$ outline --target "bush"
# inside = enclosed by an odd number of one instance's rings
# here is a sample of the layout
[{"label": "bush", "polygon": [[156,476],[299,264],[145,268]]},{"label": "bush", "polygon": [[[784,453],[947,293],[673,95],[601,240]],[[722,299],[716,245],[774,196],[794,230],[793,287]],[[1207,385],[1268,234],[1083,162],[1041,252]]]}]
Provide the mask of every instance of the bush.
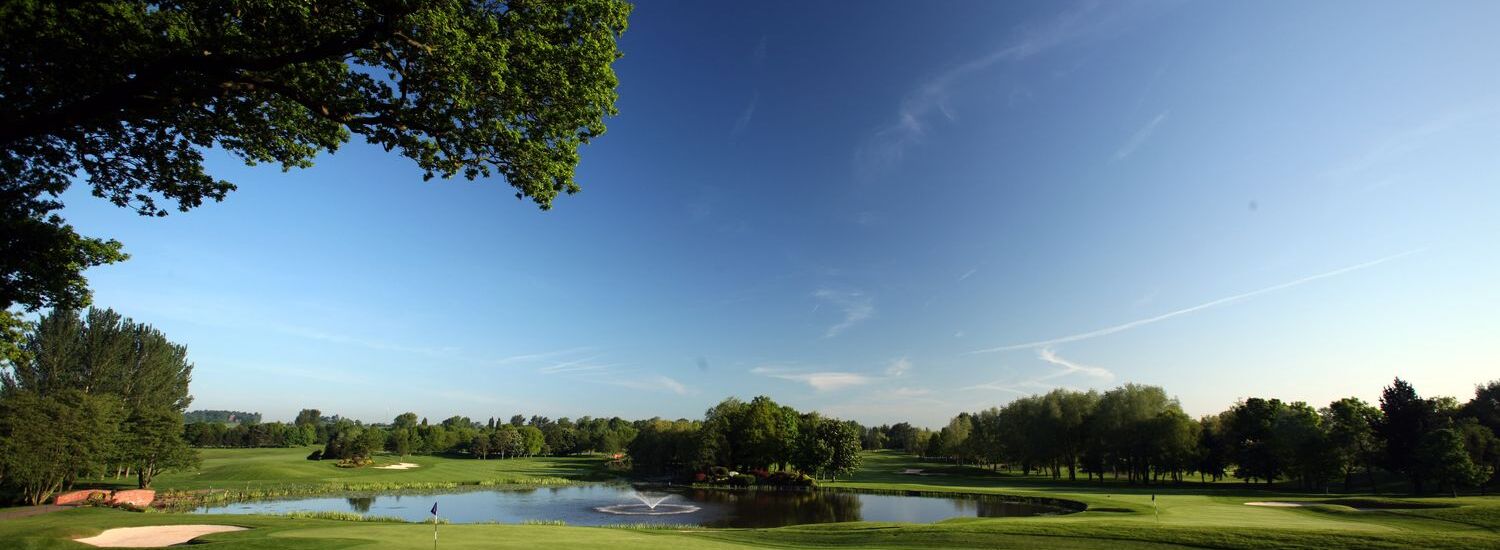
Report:
[{"label": "bush", "polygon": [[362,457],[355,457],[353,458],[339,460],[335,465],[341,468],[357,468],[367,466],[373,464],[373,459]]},{"label": "bush", "polygon": [[746,474],[739,474],[730,476],[728,481],[729,485],[737,487],[747,487],[755,484],[757,480],[754,475]]},{"label": "bush", "polygon": [[319,449],[315,450],[306,457],[307,460],[317,461],[322,460],[323,456],[323,450]]},{"label": "bush", "polygon": [[770,474],[767,470],[763,469],[753,469],[748,472],[755,477],[760,480],[766,479]]},{"label": "bush", "polygon": [[614,459],[606,463],[606,469],[613,472],[626,472],[633,469],[632,461],[628,458],[624,458],[622,459]]},{"label": "bush", "polygon": [[728,468],[721,466],[712,466],[709,470],[709,476],[715,478],[723,478],[729,476],[731,472]]},{"label": "bush", "polygon": [[769,475],[761,481],[761,484],[782,487],[808,487],[815,486],[815,481],[810,477],[804,474],[783,471],[773,473]]},{"label": "bush", "polygon": [[693,483],[703,483],[709,478],[706,474],[702,472],[698,472],[693,475]]}]

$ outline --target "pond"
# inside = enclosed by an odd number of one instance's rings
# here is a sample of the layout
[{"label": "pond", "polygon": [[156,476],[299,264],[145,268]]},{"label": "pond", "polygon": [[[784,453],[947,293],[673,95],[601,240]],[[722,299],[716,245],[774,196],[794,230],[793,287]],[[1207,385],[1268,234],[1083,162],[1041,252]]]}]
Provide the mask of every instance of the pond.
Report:
[{"label": "pond", "polygon": [[233,503],[197,509],[201,514],[278,514],[299,511],[333,511],[402,518],[409,521],[425,521],[434,502],[438,503],[441,517],[453,523],[549,521],[561,520],[568,524],[589,526],[634,523],[702,525],[708,527],[775,527],[802,524],[859,521],[882,521],[926,523],[957,517],[1008,517],[1062,514],[1072,511],[1065,508],[974,495],[932,496],[879,495],[821,491],[741,491],[677,488],[637,488],[626,485],[595,484],[526,490],[481,490],[436,494],[398,494],[346,497],[325,497]]}]

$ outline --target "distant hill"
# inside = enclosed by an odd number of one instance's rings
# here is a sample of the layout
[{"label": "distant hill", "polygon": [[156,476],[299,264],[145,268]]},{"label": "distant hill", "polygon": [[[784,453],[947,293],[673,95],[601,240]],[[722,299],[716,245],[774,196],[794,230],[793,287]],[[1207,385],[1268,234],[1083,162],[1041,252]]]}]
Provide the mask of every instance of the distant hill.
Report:
[{"label": "distant hill", "polygon": [[257,412],[251,412],[220,410],[195,410],[184,413],[185,423],[212,423],[235,424],[259,424],[261,420],[261,414]]}]

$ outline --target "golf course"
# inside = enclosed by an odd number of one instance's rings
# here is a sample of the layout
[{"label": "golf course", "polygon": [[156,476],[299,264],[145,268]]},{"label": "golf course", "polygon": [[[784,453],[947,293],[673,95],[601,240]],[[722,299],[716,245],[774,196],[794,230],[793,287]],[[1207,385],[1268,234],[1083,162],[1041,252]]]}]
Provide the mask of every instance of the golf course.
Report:
[{"label": "golf course", "polygon": [[[1246,487],[1234,482],[1131,486],[1121,482],[1070,483],[927,462],[905,454],[874,452],[864,454],[863,467],[848,479],[821,485],[828,490],[988,494],[1070,501],[1088,506],[1080,513],[1030,518],[959,518],[928,524],[858,522],[818,524],[769,529],[707,529],[688,525],[585,527],[562,525],[440,524],[438,548],[551,548],[588,546],[614,548],[876,547],[887,548],[1142,548],[1165,547],[1231,548],[1500,548],[1500,497],[1416,498],[1344,495],[1329,497]],[[304,449],[205,449],[202,470],[163,475],[158,482],[159,491],[274,493],[292,488],[305,492],[433,490],[444,487],[481,484],[518,487],[609,482],[602,458],[548,457],[482,461],[429,456],[383,457],[376,464],[406,462],[417,467],[401,470],[371,468],[341,469],[327,463],[304,460]],[[7,548],[89,548],[76,540],[121,527],[216,524],[247,529],[200,536],[195,542],[223,548],[429,548],[434,542],[431,524],[259,515],[220,515],[82,508],[11,518],[19,508],[0,511],[0,545]]]},{"label": "golf course", "polygon": [[198,547],[212,549],[1097,549],[1500,550],[1500,193],[1500,2],[1199,2],[1175,0],[722,1],[580,0],[1,0],[0,29],[0,550]]}]

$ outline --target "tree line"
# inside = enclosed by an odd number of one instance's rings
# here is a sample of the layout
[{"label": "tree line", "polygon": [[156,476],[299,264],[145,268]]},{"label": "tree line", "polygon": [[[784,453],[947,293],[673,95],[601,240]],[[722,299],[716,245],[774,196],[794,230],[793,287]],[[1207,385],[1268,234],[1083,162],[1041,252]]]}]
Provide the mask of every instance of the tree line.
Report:
[{"label": "tree line", "polygon": [[157,474],[170,469],[194,467],[198,457],[182,440],[183,412],[191,400],[188,390],[193,365],[187,361],[187,348],[169,341],[162,332],[107,309],[74,310],[54,309],[27,331],[18,352],[7,359],[8,367],[0,376],[0,487],[30,503],[39,505],[56,492],[70,489],[78,480],[108,476],[119,478],[134,476],[139,487],[148,488]]},{"label": "tree line", "polygon": [[276,422],[227,426],[221,423],[195,423],[184,426],[184,438],[197,447],[286,447],[321,445],[310,458],[347,461],[357,464],[382,451],[401,456],[412,454],[436,454],[480,459],[596,453],[628,454],[632,468],[641,473],[688,475],[707,472],[716,467],[746,472],[796,472],[819,478],[844,475],[858,467],[862,428],[857,423],[826,418],[816,413],[802,413],[761,396],[747,402],[730,397],[707,411],[703,420],[624,419],[584,417],[577,419],[517,415],[480,422],[456,415],[435,423],[410,412],[399,415],[388,423],[365,423],[353,419],[324,416],[319,409],[303,409],[292,423]]},{"label": "tree line", "polygon": [[1337,480],[1350,491],[1359,477],[1375,491],[1377,471],[1402,476],[1418,494],[1434,482],[1455,495],[1460,488],[1492,485],[1500,466],[1500,380],[1477,388],[1473,399],[1463,404],[1450,397],[1422,398],[1408,382],[1398,379],[1383,391],[1377,407],[1351,396],[1317,409],[1305,403],[1255,397],[1242,400],[1223,412],[1193,419],[1160,387],[1131,384],[1103,392],[1060,389],[1018,399],[1002,407],[958,415],[937,432],[902,424],[867,429],[864,438],[866,448],[897,448],[971,464],[1047,474],[1075,480],[1081,470],[1087,479],[1123,478],[1132,483],[1179,482],[1195,472],[1203,482],[1232,476],[1248,483],[1287,480],[1307,490],[1326,490]]},{"label": "tree line", "polygon": [[1361,482],[1374,491],[1378,477],[1400,476],[1418,494],[1436,486],[1456,494],[1460,488],[1493,485],[1500,462],[1500,380],[1477,388],[1473,399],[1422,398],[1410,384],[1397,378],[1373,405],[1351,396],[1317,409],[1305,403],[1258,397],[1244,399],[1221,413],[1192,418],[1160,387],[1130,384],[1103,392],[1060,389],[976,412],[961,413],[937,431],[902,423],[869,427],[787,407],[763,396],[746,401],[731,397],[706,410],[702,419],[551,418],[519,415],[478,421],[458,415],[434,423],[411,412],[373,425],[304,408],[292,422],[260,423],[258,413],[208,410],[190,417],[209,421],[185,423],[192,368],[185,349],[154,328],[107,310],[54,310],[26,327],[20,347],[7,353],[0,376],[0,491],[37,504],[85,479],[134,477],[138,486],[147,488],[162,471],[195,467],[199,459],[189,447],[321,447],[309,457],[363,463],[376,453],[466,456],[481,459],[592,453],[625,454],[636,473],[713,481],[733,480],[730,472],[837,479],[859,467],[861,449],[895,449],[969,464],[1101,481],[1111,477],[1133,483],[1181,482],[1194,473],[1203,481],[1235,477],[1248,483],[1289,481],[1309,490],[1325,490],[1338,481],[1347,492]]},{"label": "tree line", "polygon": [[434,424],[410,411],[397,416],[390,423],[368,423],[337,416],[324,416],[319,409],[303,409],[292,423],[274,422],[254,424],[191,423],[184,426],[184,439],[196,447],[291,447],[320,445],[319,458],[347,460],[368,458],[379,451],[397,455],[428,454],[471,456],[478,459],[595,453],[620,453],[636,435],[636,424],[617,417],[607,418],[582,417],[575,421],[565,417],[554,420],[544,416],[513,415],[508,421],[494,418],[482,423],[463,416],[453,416]]},{"label": "tree line", "polygon": [[261,422],[263,416],[257,412],[234,411],[228,410],[193,410],[184,413],[184,421],[189,424],[207,422],[230,424],[256,424]]}]

